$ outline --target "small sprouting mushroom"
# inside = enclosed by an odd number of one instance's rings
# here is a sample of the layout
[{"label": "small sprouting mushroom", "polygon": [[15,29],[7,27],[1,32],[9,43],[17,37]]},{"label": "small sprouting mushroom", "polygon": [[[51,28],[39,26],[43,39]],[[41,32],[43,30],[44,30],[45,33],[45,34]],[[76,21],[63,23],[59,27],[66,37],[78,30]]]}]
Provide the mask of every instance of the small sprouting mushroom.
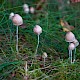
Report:
[{"label": "small sprouting mushroom", "polygon": [[35,10],[34,7],[30,7],[30,13],[34,14]]},{"label": "small sprouting mushroom", "polygon": [[72,50],[76,49],[75,48],[75,47],[74,43],[70,43],[68,48],[69,50],[69,58],[72,64],[73,62],[74,64],[74,58],[72,62]]},{"label": "small sprouting mushroom", "polygon": [[27,60],[24,67],[25,71],[25,75],[27,76],[28,68]]},{"label": "small sprouting mushroom", "polygon": [[42,28],[38,25],[36,25],[33,30],[36,35],[37,33],[38,39],[38,41],[35,53],[35,57],[36,56],[38,47],[39,45],[39,37],[42,32]]},{"label": "small sprouting mushroom", "polygon": [[24,67],[25,72],[24,79],[24,80],[28,80],[28,67],[27,60]]},{"label": "small sprouting mushroom", "polygon": [[45,66],[45,58],[47,58],[47,53],[45,51],[42,56],[44,60],[44,68]]},{"label": "small sprouting mushroom", "polygon": [[66,42],[73,42],[75,39],[75,35],[71,32],[67,32],[66,36],[65,37]]},{"label": "small sprouting mushroom", "polygon": [[28,4],[24,4],[23,7],[25,13],[29,13],[29,8]]},{"label": "small sprouting mushroom", "polygon": [[17,54],[19,52],[18,47],[18,26],[21,26],[23,24],[23,20],[21,16],[18,14],[10,13],[9,19],[11,19],[14,25],[17,26],[16,29],[16,48]]}]

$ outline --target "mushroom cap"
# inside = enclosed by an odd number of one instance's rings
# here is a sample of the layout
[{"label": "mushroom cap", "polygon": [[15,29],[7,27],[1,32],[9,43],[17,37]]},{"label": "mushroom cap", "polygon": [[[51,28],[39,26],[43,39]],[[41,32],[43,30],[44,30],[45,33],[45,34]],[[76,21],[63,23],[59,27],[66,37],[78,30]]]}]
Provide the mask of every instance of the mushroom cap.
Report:
[{"label": "mushroom cap", "polygon": [[42,56],[43,58],[47,58],[47,53],[45,51]]},{"label": "mushroom cap", "polygon": [[38,25],[36,25],[33,30],[35,34],[36,33],[38,35],[40,35],[42,32],[42,28]]},{"label": "mushroom cap", "polygon": [[28,4],[24,4],[23,6],[23,10],[24,9],[29,7]]},{"label": "mushroom cap", "polygon": [[33,14],[35,10],[34,7],[30,7],[30,12]]},{"label": "mushroom cap", "polygon": [[23,24],[23,20],[21,16],[19,14],[15,14],[12,20],[14,25],[19,26]]},{"label": "mushroom cap", "polygon": [[75,48],[75,47],[74,43],[70,43],[68,49],[70,50],[74,50]]},{"label": "mushroom cap", "polygon": [[73,42],[75,39],[75,35],[71,32],[67,32],[66,36],[65,37],[66,42]]},{"label": "mushroom cap", "polygon": [[79,43],[77,39],[76,38],[73,42],[76,48],[79,44]]},{"label": "mushroom cap", "polygon": [[14,13],[12,11],[9,16],[9,19],[13,20],[11,19],[14,17]]},{"label": "mushroom cap", "polygon": [[27,7],[28,8],[24,8],[24,12],[27,13],[29,13],[29,8]]}]

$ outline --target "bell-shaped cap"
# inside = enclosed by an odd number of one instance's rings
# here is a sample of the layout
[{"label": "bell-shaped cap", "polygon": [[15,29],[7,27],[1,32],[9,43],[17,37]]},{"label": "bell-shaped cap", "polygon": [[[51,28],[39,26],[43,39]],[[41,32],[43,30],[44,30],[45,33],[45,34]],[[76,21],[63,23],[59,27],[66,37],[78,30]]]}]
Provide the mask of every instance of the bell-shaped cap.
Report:
[{"label": "bell-shaped cap", "polygon": [[23,6],[23,10],[24,9],[29,7],[28,4],[24,4]]},{"label": "bell-shaped cap", "polygon": [[19,14],[15,14],[12,20],[14,25],[19,26],[23,24],[23,20],[21,16]]},{"label": "bell-shaped cap", "polygon": [[68,49],[70,50],[74,50],[75,48],[75,47],[74,43],[70,43]]},{"label": "bell-shaped cap", "polygon": [[76,48],[79,44],[79,43],[77,39],[76,38],[73,42]]},{"label": "bell-shaped cap", "polygon": [[30,13],[32,13],[32,15],[35,11],[34,7],[30,7]]},{"label": "bell-shaped cap", "polygon": [[29,8],[27,7],[28,8],[24,8],[24,13],[29,13]]},{"label": "bell-shaped cap", "polygon": [[75,35],[71,32],[67,32],[66,36],[65,37],[66,42],[73,42],[75,39]]},{"label": "bell-shaped cap", "polygon": [[47,53],[45,51],[42,56],[43,58],[47,58]]},{"label": "bell-shaped cap", "polygon": [[12,11],[9,16],[9,19],[13,20],[11,19],[14,17],[14,13]]},{"label": "bell-shaped cap", "polygon": [[33,30],[35,34],[36,33],[38,35],[40,35],[42,32],[42,28],[38,25],[36,25]]}]

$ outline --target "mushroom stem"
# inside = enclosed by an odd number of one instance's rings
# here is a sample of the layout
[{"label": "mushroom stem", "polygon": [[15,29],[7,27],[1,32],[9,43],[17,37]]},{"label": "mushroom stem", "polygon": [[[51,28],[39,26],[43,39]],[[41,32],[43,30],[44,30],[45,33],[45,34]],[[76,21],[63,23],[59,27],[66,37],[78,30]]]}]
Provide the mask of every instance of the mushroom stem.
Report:
[{"label": "mushroom stem", "polygon": [[16,48],[17,54],[19,52],[18,47],[18,25],[16,28]]},{"label": "mushroom stem", "polygon": [[70,61],[71,50],[69,50],[69,59]]},{"label": "mushroom stem", "polygon": [[73,62],[75,62],[76,58],[76,47],[74,50],[74,55]]},{"label": "mushroom stem", "polygon": [[45,57],[44,59],[44,68],[45,66]]},{"label": "mushroom stem", "polygon": [[28,67],[27,62],[26,60],[25,67],[25,76],[27,76],[28,72],[27,74],[28,70]]},{"label": "mushroom stem", "polygon": [[72,50],[70,50],[70,55],[71,65],[72,63]]},{"label": "mushroom stem", "polygon": [[[69,59],[70,61],[71,50],[69,50]],[[70,41],[69,44],[70,46]]]},{"label": "mushroom stem", "polygon": [[35,53],[35,58],[36,56],[39,44],[39,33],[38,35],[38,41]]}]

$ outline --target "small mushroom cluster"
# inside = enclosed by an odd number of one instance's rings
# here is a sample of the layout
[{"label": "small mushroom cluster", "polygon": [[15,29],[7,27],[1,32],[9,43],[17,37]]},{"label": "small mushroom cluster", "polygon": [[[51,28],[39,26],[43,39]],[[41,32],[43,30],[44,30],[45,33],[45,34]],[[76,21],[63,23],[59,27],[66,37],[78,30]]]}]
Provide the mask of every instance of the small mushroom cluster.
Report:
[{"label": "small mushroom cluster", "polygon": [[[79,44],[78,40],[76,39],[74,34],[73,33],[69,31],[68,33],[67,31],[65,38],[66,42],[69,42],[68,51],[69,49],[69,58],[72,64],[73,62],[74,64],[75,60],[76,48]],[[75,51],[74,54],[74,56],[72,53],[73,49]],[[73,56],[73,58],[71,57]]]},{"label": "small mushroom cluster", "polygon": [[34,7],[31,7],[29,8],[28,4],[24,4],[23,7],[23,9],[26,14],[30,12],[30,13],[34,14],[35,10]]}]

